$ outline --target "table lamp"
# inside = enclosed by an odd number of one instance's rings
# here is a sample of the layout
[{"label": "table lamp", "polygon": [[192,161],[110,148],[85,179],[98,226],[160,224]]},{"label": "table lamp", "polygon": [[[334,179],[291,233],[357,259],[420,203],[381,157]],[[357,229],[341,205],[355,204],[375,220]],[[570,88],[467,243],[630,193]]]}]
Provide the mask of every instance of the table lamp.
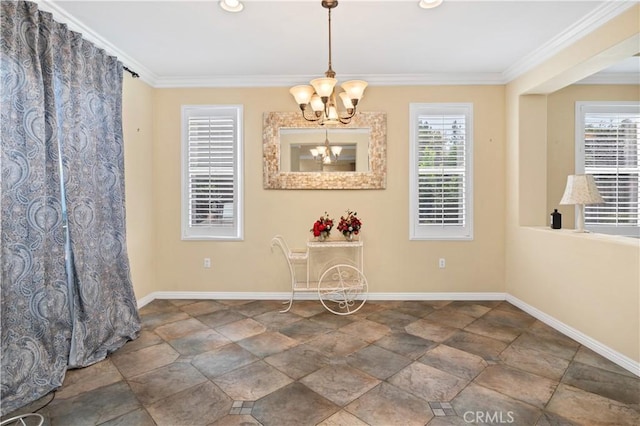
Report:
[{"label": "table lamp", "polygon": [[598,190],[593,176],[588,174],[580,174],[576,175],[568,175],[567,182],[564,194],[560,202],[561,205],[577,205],[578,209],[576,228],[576,232],[586,233],[584,226],[584,205],[598,204],[605,203]]}]

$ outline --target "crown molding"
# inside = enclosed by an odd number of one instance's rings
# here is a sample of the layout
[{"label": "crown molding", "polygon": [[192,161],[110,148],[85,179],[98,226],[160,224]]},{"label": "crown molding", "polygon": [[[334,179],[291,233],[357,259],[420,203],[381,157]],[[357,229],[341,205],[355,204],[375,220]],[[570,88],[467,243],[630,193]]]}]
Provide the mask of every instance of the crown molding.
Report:
[{"label": "crown molding", "polygon": [[640,84],[640,77],[638,73],[628,72],[624,72],[620,73],[616,72],[600,72],[577,82],[573,84],[584,85],[592,84],[607,85],[624,85],[628,84],[631,85],[635,84],[636,85]]},{"label": "crown molding", "polygon": [[139,74],[141,80],[155,88],[156,81],[158,77],[151,71],[126,53],[115,46],[90,28],[81,21],[68,13],[50,0],[34,0],[40,10],[46,12],[51,13],[56,21],[65,24],[72,31],[81,33],[83,38],[93,43],[98,47],[104,50],[110,55],[117,57],[119,61],[132,70]]},{"label": "crown molding", "polygon": [[635,5],[638,2],[634,0],[623,0],[619,1],[608,1],[602,4],[554,38],[544,44],[534,51],[505,70],[502,75],[505,82],[509,82],[542,63],[604,24],[627,10]]}]

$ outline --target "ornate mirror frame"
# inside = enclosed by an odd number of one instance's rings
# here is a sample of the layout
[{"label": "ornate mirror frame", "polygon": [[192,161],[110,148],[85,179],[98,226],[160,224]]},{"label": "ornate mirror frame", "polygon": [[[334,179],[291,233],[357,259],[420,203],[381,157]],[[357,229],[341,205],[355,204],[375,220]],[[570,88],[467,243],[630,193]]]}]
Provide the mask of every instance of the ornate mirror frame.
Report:
[{"label": "ornate mirror frame", "polygon": [[360,112],[356,114],[348,125],[341,125],[342,128],[370,128],[368,150],[369,167],[367,172],[287,172],[281,171],[280,162],[281,155],[280,136],[280,128],[319,128],[316,123],[306,121],[301,117],[300,112],[268,112],[263,114],[263,188],[268,189],[386,189],[386,113],[378,112]]}]

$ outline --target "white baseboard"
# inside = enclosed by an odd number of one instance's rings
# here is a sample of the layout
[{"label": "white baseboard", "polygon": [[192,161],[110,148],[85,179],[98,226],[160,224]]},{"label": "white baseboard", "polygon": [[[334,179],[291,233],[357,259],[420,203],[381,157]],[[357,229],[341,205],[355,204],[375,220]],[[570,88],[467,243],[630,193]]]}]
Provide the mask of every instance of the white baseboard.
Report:
[{"label": "white baseboard", "polygon": [[[368,300],[425,300],[444,300],[469,301],[492,300],[496,301],[505,300],[521,309],[537,319],[576,341],[634,374],[640,377],[640,363],[635,361],[556,319],[534,307],[507,293],[495,292],[478,293],[466,292],[440,293],[367,293]],[[290,298],[292,292],[154,292],[138,300],[138,308],[142,307],[156,299],[183,299],[206,300],[286,300]],[[317,300],[319,296],[314,292],[296,292],[293,300]]]},{"label": "white baseboard", "polygon": [[542,322],[590,349],[618,365],[636,375],[640,377],[640,363],[614,350],[585,334],[530,305],[511,295],[507,294],[506,300]]}]

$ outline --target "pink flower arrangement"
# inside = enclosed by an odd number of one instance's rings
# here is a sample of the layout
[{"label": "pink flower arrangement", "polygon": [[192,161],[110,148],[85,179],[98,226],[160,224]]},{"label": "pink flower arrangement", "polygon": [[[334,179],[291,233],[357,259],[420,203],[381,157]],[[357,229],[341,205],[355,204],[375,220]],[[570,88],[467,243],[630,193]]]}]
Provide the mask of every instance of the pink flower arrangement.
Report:
[{"label": "pink flower arrangement", "polygon": [[313,228],[309,231],[313,232],[314,237],[328,237],[333,226],[333,220],[329,216],[327,212],[325,212],[324,216],[322,216],[314,223]]},{"label": "pink flower arrangement", "polygon": [[358,235],[361,228],[362,224],[361,220],[357,216],[357,212],[352,212],[348,210],[347,212],[347,216],[342,216],[338,225],[337,229],[342,232],[343,235],[347,236],[351,233]]}]

